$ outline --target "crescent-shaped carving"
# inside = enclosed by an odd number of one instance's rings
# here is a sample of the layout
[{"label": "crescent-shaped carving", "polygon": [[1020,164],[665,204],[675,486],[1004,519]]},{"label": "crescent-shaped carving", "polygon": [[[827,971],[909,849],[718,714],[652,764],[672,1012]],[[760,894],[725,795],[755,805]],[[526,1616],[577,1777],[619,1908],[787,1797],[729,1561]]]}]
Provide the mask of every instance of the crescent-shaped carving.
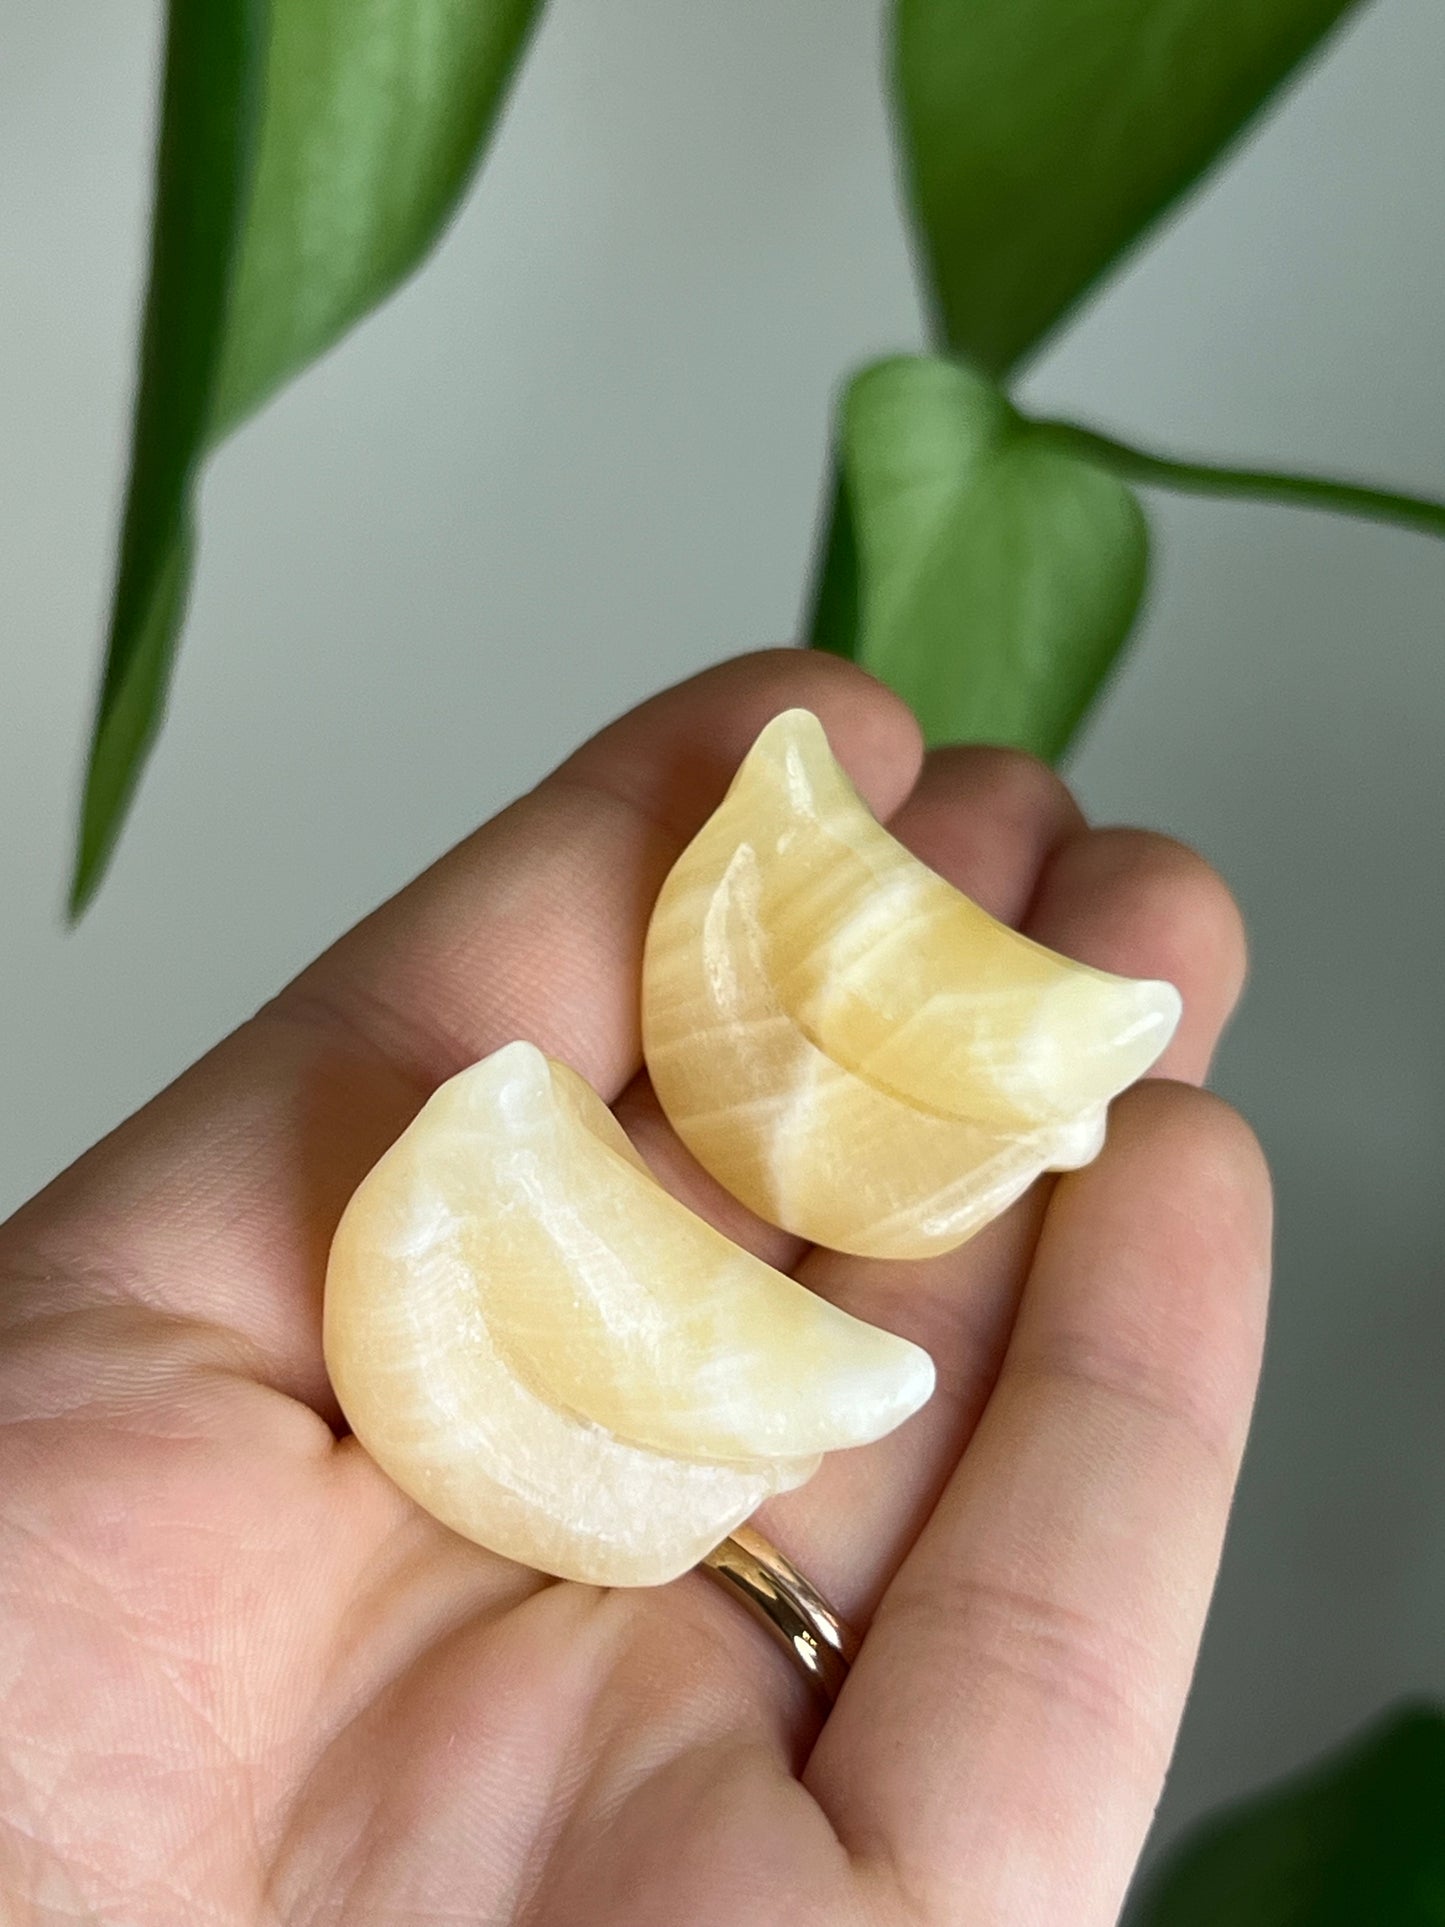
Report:
[{"label": "crescent-shaped carving", "polygon": [[602,1584],[657,1584],[688,1568],[770,1495],[810,1477],[822,1452],[880,1437],[918,1408],[933,1390],[933,1364],[919,1348],[851,1317],[729,1242],[660,1187],[599,1098],[576,1074],[519,1041],[444,1084],[360,1186],[337,1229],[327,1275],[324,1342],[332,1384],[355,1435],[392,1479],[439,1519],[472,1540],[543,1571]]},{"label": "crescent-shaped carving", "polygon": [[800,709],[778,716],[758,737],[723,802],[678,860],[659,896],[646,937],[642,1026],[649,1074],[672,1125],[703,1166],[762,1217],[816,1243],[869,1257],[920,1258],[955,1247],[1011,1202],[1042,1172],[1085,1164],[1102,1145],[1108,1101],[1147,1070],[1170,1041],[1181,1009],[1172,984],[1117,977],[1058,956],[1001,924],[915,858],[872,817],[832,755],[818,718]]}]

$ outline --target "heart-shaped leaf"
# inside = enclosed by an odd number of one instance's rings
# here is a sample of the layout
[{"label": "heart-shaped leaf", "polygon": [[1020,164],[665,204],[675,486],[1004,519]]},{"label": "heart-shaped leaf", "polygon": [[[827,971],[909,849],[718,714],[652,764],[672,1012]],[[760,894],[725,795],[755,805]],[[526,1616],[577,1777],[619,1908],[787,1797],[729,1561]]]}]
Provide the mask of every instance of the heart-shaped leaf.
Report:
[{"label": "heart-shaped leaf", "polygon": [[1355,0],[1011,0],[896,0],[895,80],[903,155],[944,341],[995,377],[1036,344],[1116,258],[1213,160]]},{"label": "heart-shaped leaf", "polygon": [[540,0],[171,0],[151,263],[129,484],[106,660],[84,800],[71,908],[82,909],[102,874],[162,715],[188,585],[193,492],[204,455],[213,442],[390,292],[433,244],[475,167]]},{"label": "heart-shaped leaf", "polygon": [[838,488],[812,624],[812,643],[858,660],[911,703],[931,742],[967,740],[1013,745],[1052,758],[1063,750],[1128,635],[1147,577],[1147,528],[1137,499],[1118,478],[1062,449],[1021,415],[989,381],[956,363],[910,356],[879,363],[856,376],[843,400],[838,441]]},{"label": "heart-shaped leaf", "polygon": [[1134,1927],[1445,1927],[1445,1713],[1427,1707],[1397,1712],[1346,1749],[1301,1776],[1201,1825],[1148,1884],[1127,1919]]}]

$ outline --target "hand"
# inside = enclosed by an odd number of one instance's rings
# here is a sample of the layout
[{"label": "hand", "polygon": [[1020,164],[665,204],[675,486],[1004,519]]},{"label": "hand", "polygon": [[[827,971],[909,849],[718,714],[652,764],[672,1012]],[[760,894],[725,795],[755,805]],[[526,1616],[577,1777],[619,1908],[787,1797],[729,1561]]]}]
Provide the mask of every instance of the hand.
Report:
[{"label": "hand", "polygon": [[[778,652],[731,662],[628,715],[345,938],[281,995],[0,1231],[0,1913],[9,1927],[87,1920],[111,1927],[418,1927],[443,1922],[493,1927],[1101,1927],[1115,1918],[1164,1776],[1206,1606],[1257,1375],[1268,1246],[1268,1185],[1254,1141],[1232,1112],[1194,1089],[1243,979],[1241,927],[1226,892],[1200,859],[1152,834],[1088,830],[1058,779],[1025,757],[978,749],[921,755],[911,718],[863,674],[827,657]],[[320,1299],[328,1239],[350,1191],[439,1080],[518,1035],[573,1064],[606,1095],[665,1181],[730,1232],[852,1311],[926,1344],[940,1368],[935,1400],[888,1441],[837,1457],[758,1522],[866,1638],[827,1724],[784,1653],[704,1574],[655,1591],[610,1593],[541,1579],[450,1535],[400,1495],[341,1428],[319,1353]],[[1156,1080],[1118,1101],[1099,1162],[1034,1194],[959,1253],[913,1267],[804,1251],[721,1195],[670,1136],[639,1072],[637,990],[643,929],[659,883],[767,716],[793,703],[816,708],[861,789],[915,851],[998,913],[1077,958],[1182,987],[1184,1024]]]}]

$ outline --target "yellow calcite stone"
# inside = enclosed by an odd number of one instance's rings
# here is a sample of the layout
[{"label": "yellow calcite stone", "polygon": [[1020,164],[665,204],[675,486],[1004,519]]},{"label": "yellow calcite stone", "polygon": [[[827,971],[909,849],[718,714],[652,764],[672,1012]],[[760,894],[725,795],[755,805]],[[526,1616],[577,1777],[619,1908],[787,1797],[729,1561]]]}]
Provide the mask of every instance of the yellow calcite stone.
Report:
[{"label": "yellow calcite stone", "polygon": [[933,1390],[933,1364],[917,1346],[854,1319],[734,1245],[658,1185],[600,1099],[574,1072],[518,1041],[445,1083],[358,1188],[335,1234],[326,1281],[324,1345],[333,1387],[355,1435],[389,1476],[442,1522],[482,1545],[547,1573],[607,1585],[658,1584],[686,1570],[770,1495],[803,1482],[824,1452],[881,1437],[919,1407]]},{"label": "yellow calcite stone", "polygon": [[723,802],[677,861],[659,896],[646,937],[642,1026],[648,1070],[669,1120],[701,1164],[760,1216],[814,1242],[867,1257],[920,1258],[957,1246],[1020,1195],[1041,1171],[1084,1165],[1102,1146],[1107,1102],[1153,1064],[1175,1031],[1181,1002],[1172,984],[1115,977],[1053,953],[1003,925],[917,860],[874,819],[834,759],[817,717],[798,709],[776,717],[757,738]]}]

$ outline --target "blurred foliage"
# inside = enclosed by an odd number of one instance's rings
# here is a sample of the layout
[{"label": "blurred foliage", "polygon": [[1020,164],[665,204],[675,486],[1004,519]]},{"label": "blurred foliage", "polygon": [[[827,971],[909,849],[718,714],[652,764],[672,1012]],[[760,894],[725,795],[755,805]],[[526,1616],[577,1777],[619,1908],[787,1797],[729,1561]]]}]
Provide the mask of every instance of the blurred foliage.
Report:
[{"label": "blurred foliage", "polygon": [[[957,361],[863,371],[842,399],[828,540],[818,565],[809,639],[870,666],[912,701],[932,740],[973,737],[1060,755],[1128,638],[1142,592],[1146,536],[1129,478],[1214,492],[1267,493],[1430,526],[1440,507],[1386,494],[1305,477],[1253,476],[1149,457],[1081,429],[1044,438],[991,390],[1216,156],[1352,3],[1348,0],[942,0],[896,0],[893,66],[901,150],[943,350]],[[194,493],[207,450],[387,294],[427,253],[475,168],[540,0],[171,0],[152,255],[132,460],[108,646],[86,785],[71,905],[79,914],[102,877],[163,714],[192,568]]]},{"label": "blurred foliage", "polygon": [[203,459],[213,443],[390,292],[432,245],[476,166],[539,0],[170,0],[151,262],[130,473],[108,647],[89,763],[72,896],[78,914],[100,881],[162,716],[192,569],[194,491]]},{"label": "blurred foliage", "polygon": [[1068,0],[896,0],[895,82],[902,151],[942,343],[997,379],[1031,351],[1113,262],[1216,158],[1354,0]]},{"label": "blurred foliage", "polygon": [[1128,1913],[1128,1927],[1445,1927],[1445,1713],[1434,1707],[1409,1708],[1391,1714],[1348,1747],[1293,1780],[1206,1821],[1178,1848]]},{"label": "blurred foliage", "polygon": [[[938,344],[982,377],[1001,381],[1224,148],[1355,0],[964,0],[895,0],[894,79],[900,143]],[[1086,450],[1071,468],[1019,436],[953,521],[961,543],[953,568],[921,536],[937,495],[934,456],[957,422],[954,396],[935,384],[939,422],[928,432],[921,416],[930,403],[917,388],[909,436],[889,438],[887,490],[860,488],[859,473],[878,464],[859,446],[854,389],[841,400],[826,532],[807,626],[811,642],[862,662],[913,703],[931,740],[972,739],[1021,746],[1052,758],[1061,754],[1126,642],[1139,604],[1142,509],[1123,514],[1124,485],[1095,474]],[[946,584],[982,595],[965,608],[949,602]],[[1001,500],[985,511],[980,490],[995,487]],[[1071,606],[1066,589],[1078,579],[1086,592]]]},{"label": "blurred foliage", "polygon": [[844,398],[838,434],[839,487],[836,511],[849,525],[833,530],[813,622],[813,644],[859,659],[914,706],[931,741],[990,740],[1052,757],[1061,752],[1100,686],[1132,624],[1146,577],[1148,540],[1142,509],[1125,483],[1040,436],[992,383],[956,362],[915,356],[882,362],[855,376]]}]

